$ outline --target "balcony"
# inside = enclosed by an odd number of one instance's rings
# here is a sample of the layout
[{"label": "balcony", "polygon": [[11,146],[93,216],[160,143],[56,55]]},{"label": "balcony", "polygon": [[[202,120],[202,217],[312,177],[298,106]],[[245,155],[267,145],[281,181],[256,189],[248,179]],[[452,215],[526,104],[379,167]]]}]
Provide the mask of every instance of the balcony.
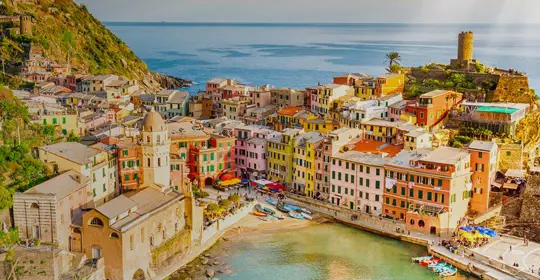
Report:
[{"label": "balcony", "polygon": [[420,203],[412,202],[409,206],[407,213],[408,214],[416,214],[420,216],[425,216],[438,217],[442,214],[446,212],[445,208],[444,207],[432,204]]}]

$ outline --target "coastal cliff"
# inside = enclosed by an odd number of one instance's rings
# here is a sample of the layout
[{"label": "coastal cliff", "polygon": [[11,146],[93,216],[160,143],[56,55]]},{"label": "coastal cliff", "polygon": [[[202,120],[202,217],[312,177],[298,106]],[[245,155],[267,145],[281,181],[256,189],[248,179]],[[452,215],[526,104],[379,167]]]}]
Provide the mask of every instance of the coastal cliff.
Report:
[{"label": "coastal cliff", "polygon": [[[189,85],[190,81],[165,75],[151,71],[143,61],[135,55],[131,49],[90,13],[84,5],[79,5],[70,0],[7,0],[0,4],[0,14],[2,18],[0,22],[0,47],[1,59],[5,62],[8,72],[15,73],[28,54],[30,47],[41,49],[45,57],[62,65],[69,65],[75,74],[115,74],[138,80],[141,87],[151,90],[162,88],[176,88]],[[30,25],[28,33],[22,32],[21,25]],[[25,16],[27,22],[23,21],[21,15]]]}]

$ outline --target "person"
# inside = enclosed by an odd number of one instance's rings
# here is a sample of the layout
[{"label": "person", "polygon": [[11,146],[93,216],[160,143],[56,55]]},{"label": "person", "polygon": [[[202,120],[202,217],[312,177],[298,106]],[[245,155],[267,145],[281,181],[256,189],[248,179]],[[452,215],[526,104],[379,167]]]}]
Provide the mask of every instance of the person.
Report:
[{"label": "person", "polygon": [[510,244],[509,249],[510,253],[512,250],[512,246]]},{"label": "person", "polygon": [[501,254],[499,257],[500,260],[503,260],[503,256]]}]

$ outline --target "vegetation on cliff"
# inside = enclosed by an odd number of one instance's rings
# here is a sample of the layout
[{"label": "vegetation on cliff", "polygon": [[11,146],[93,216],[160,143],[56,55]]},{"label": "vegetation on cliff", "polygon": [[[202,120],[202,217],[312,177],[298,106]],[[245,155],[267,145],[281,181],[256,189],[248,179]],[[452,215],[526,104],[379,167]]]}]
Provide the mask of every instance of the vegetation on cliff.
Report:
[{"label": "vegetation on cliff", "polygon": [[21,102],[14,98],[10,90],[0,85],[0,177],[0,210],[8,208],[12,205],[12,200],[11,195],[16,191],[24,191],[37,184],[42,182],[48,178],[49,173],[42,162],[32,157],[32,150],[35,148],[45,144],[51,143],[57,140],[54,126],[46,126],[30,122],[27,109]]},{"label": "vegetation on cliff", "polygon": [[92,16],[84,5],[79,5],[70,0],[41,0],[37,4],[32,1],[20,1],[12,2],[7,0],[1,13],[5,15],[28,15],[32,17],[34,22],[32,25],[33,35],[13,35],[2,38],[0,49],[4,60],[13,65],[21,64],[25,49],[29,43],[42,47],[45,56],[61,64],[69,64],[75,73],[104,74],[116,74],[140,81],[141,86],[148,88],[156,88],[163,84],[172,87],[181,87],[186,81],[151,72],[143,61],[137,57],[129,47],[110,31],[98,20]]}]

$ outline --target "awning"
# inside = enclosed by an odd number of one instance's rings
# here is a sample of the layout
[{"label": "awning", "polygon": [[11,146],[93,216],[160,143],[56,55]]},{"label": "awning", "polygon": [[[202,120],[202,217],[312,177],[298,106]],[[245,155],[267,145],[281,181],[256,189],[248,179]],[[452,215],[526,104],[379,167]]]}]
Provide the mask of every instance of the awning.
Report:
[{"label": "awning", "polygon": [[512,190],[516,190],[518,188],[518,184],[512,183],[504,183],[504,184],[503,188]]},{"label": "awning", "polygon": [[238,184],[242,181],[238,178],[234,178],[234,179],[222,181],[220,181],[217,183],[221,186],[229,186]]},{"label": "awning", "polygon": [[524,178],[525,176],[525,172],[524,170],[514,169],[508,169],[506,173],[505,174],[506,177],[520,178]]},{"label": "awning", "polygon": [[530,167],[530,172],[539,172],[540,174],[540,167]]},{"label": "awning", "polygon": [[262,179],[253,181],[255,183],[259,185],[263,185],[264,187],[264,185],[273,184],[273,182],[272,181],[264,180],[266,179]]}]

